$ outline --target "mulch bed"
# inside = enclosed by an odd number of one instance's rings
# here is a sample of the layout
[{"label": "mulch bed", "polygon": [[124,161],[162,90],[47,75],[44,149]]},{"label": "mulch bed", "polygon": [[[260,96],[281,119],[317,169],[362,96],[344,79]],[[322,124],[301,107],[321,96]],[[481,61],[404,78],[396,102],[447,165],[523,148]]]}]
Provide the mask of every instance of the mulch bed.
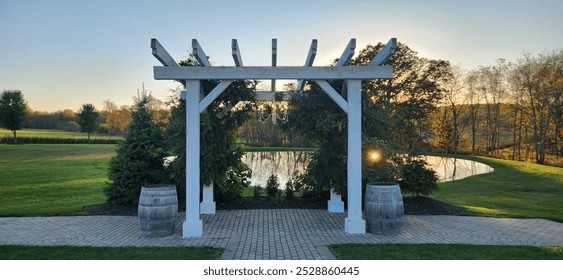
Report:
[{"label": "mulch bed", "polygon": [[114,205],[115,204],[107,203],[108,202],[100,204],[83,207],[82,210],[88,215],[93,215],[114,216],[136,216],[138,209],[135,207]]},{"label": "mulch bed", "polygon": [[459,215],[465,211],[464,208],[456,206],[443,202],[426,197],[403,197],[404,209],[405,215]]},{"label": "mulch bed", "polygon": [[[217,202],[217,210],[237,210],[242,209],[246,210],[255,209],[326,209],[326,202],[315,202],[303,200],[297,198],[293,200],[284,200],[278,205],[271,203],[265,199],[243,198],[225,203]],[[464,211],[463,208],[426,197],[404,197],[403,199],[405,214],[408,215],[458,215]],[[109,215],[132,216],[137,215],[137,208],[125,206],[118,206],[108,203],[101,204],[84,207],[83,210],[89,215]]]}]

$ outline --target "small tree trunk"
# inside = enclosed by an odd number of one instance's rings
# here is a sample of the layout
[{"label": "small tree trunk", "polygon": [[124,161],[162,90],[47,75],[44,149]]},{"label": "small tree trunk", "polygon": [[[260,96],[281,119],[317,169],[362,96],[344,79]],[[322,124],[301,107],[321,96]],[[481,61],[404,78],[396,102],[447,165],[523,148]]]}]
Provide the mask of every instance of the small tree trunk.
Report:
[{"label": "small tree trunk", "polygon": [[92,133],[88,132],[88,143],[91,144],[90,135]]},{"label": "small tree trunk", "polygon": [[474,155],[475,155],[476,151],[475,149],[476,145],[476,124],[475,115],[472,116],[471,124],[472,142],[471,154]]},{"label": "small tree trunk", "polygon": [[515,106],[513,122],[512,131],[513,136],[512,149],[512,154],[511,159],[514,160],[515,160],[516,156],[517,142],[517,123],[518,107]]},{"label": "small tree trunk", "polygon": [[16,130],[11,131],[13,132],[14,140],[14,144],[17,144]]}]

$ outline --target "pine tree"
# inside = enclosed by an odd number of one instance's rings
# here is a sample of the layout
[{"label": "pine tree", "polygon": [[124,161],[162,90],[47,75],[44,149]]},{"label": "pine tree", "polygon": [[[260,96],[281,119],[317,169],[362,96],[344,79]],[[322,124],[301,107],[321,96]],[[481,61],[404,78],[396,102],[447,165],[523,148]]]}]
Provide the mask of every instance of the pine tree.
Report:
[{"label": "pine tree", "polygon": [[109,202],[121,205],[135,205],[138,203],[141,187],[148,184],[157,184],[162,183],[165,177],[164,168],[164,158],[166,155],[163,148],[163,137],[161,131],[161,126],[153,120],[149,106],[152,96],[148,95],[148,97],[145,92],[136,99],[136,108],[132,113],[132,121],[129,126],[125,141],[119,145],[116,156],[111,161],[108,176],[112,182],[104,191]]}]

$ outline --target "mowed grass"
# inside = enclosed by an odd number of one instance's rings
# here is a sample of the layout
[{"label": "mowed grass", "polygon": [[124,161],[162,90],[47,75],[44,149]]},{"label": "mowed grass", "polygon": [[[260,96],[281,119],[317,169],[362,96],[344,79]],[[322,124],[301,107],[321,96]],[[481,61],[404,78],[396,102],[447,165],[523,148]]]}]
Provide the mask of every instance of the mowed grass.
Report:
[{"label": "mowed grass", "polygon": [[[72,132],[59,130],[49,129],[24,129],[20,130],[16,130],[16,136],[26,137],[45,138],[88,138],[87,133],[77,132]],[[124,137],[119,136],[104,134],[97,134],[95,133],[90,135],[92,139],[109,139],[107,138],[115,139],[119,139]],[[11,131],[4,129],[0,129],[0,137],[13,137],[13,133]]]},{"label": "mowed grass", "polygon": [[217,259],[221,256],[223,249],[207,247],[87,247],[65,246],[24,246],[4,245],[0,247],[0,260],[210,260]]},{"label": "mowed grass", "polygon": [[550,166],[546,166],[528,162],[522,162],[480,157],[470,157],[469,159],[476,160],[492,166],[495,170],[491,173],[469,177],[463,180],[441,183],[439,190],[434,192],[431,197],[443,201],[466,208],[466,215],[496,217],[543,218],[563,222],[563,168]]},{"label": "mowed grass", "polygon": [[78,215],[83,214],[81,208],[88,205],[102,203],[106,200],[102,189],[108,183],[107,172],[109,161],[115,154],[116,147],[112,145],[32,145],[10,145],[2,144],[0,148],[0,216],[32,216],[55,215]]},{"label": "mowed grass", "polygon": [[517,246],[499,246],[477,245],[447,244],[344,244],[328,246],[338,259],[351,260],[563,260],[563,246],[545,247]]}]

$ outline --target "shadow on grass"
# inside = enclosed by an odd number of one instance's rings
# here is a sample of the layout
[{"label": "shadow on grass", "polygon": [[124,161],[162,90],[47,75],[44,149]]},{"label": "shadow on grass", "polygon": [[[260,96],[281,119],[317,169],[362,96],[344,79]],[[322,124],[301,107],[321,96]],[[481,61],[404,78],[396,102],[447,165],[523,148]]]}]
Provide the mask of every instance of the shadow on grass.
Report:
[{"label": "shadow on grass", "polygon": [[513,246],[498,246],[476,245],[450,244],[341,244],[328,246],[338,259],[349,260],[563,260],[563,246],[547,247]]},{"label": "shadow on grass", "polygon": [[207,247],[89,247],[67,246],[28,246],[2,245],[0,248],[0,259],[3,260],[214,260],[220,258],[224,249]]}]

